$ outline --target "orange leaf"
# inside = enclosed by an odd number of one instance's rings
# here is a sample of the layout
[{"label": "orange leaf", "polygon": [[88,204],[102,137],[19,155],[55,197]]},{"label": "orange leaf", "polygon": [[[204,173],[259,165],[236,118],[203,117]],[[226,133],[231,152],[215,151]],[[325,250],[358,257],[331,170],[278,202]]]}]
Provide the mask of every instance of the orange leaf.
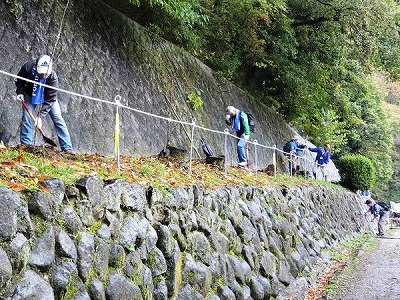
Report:
[{"label": "orange leaf", "polygon": [[15,191],[23,191],[25,189],[25,185],[13,182],[12,183],[11,181],[6,183],[8,187],[9,187]]},{"label": "orange leaf", "polygon": [[43,186],[40,186],[40,190],[46,193],[50,193],[50,190],[47,188]]},{"label": "orange leaf", "polygon": [[13,159],[13,161],[22,162],[26,161],[25,160],[23,154],[20,154],[19,156]]}]

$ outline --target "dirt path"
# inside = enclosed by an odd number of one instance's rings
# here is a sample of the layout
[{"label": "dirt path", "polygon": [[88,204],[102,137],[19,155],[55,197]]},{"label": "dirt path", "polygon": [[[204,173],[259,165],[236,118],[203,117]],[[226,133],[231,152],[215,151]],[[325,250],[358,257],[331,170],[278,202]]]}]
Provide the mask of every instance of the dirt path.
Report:
[{"label": "dirt path", "polygon": [[400,228],[396,228],[388,230],[385,237],[377,238],[377,243],[373,248],[360,254],[338,277],[332,285],[325,299],[330,300],[400,300]]}]

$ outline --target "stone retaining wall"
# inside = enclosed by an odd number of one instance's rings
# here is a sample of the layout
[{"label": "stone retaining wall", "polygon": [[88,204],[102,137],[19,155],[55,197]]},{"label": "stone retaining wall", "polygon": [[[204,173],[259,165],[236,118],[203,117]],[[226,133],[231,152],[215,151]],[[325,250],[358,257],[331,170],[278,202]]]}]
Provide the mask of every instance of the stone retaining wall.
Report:
[{"label": "stone retaining wall", "polygon": [[4,187],[0,187],[0,296],[4,299],[220,299],[302,299],[307,289],[315,280],[315,265],[329,262],[329,250],[340,242],[357,236],[361,231],[362,214],[359,199],[355,194],[342,190],[324,187],[283,187],[279,189],[227,187],[214,190],[203,190],[195,186],[167,190],[147,189],[136,184],[128,184],[121,180],[102,181],[99,177],[87,177],[68,187],[58,180],[44,181],[44,190],[25,195],[18,194]]}]

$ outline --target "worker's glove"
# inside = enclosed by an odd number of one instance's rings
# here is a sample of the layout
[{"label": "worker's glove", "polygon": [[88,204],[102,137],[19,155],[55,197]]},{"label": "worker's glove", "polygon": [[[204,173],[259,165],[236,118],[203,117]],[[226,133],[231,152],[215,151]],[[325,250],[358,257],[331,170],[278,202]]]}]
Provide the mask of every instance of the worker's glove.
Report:
[{"label": "worker's glove", "polygon": [[232,126],[232,120],[230,115],[228,115],[230,114],[226,115],[225,120],[226,124],[230,126],[231,124]]},{"label": "worker's glove", "polygon": [[244,135],[244,139],[247,143],[249,140],[250,136],[248,135]]},{"label": "worker's glove", "polygon": [[18,101],[23,102],[24,100],[24,95],[22,94],[18,94],[16,97],[16,98]]},{"label": "worker's glove", "polygon": [[38,117],[35,122],[35,126],[40,130],[42,127],[42,119],[39,117]]}]

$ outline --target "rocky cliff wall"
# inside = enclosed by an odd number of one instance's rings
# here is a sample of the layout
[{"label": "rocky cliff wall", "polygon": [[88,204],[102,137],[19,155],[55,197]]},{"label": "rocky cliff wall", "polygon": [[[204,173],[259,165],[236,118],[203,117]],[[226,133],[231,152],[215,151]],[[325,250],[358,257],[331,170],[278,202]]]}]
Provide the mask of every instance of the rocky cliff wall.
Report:
[{"label": "rocky cliff wall", "polygon": [[212,299],[302,299],[309,286],[315,279],[315,265],[329,262],[329,250],[340,242],[356,236],[360,233],[362,215],[359,199],[352,193],[325,187],[304,187],[272,189],[247,187],[243,188],[229,187],[206,191],[195,186],[166,190],[148,189],[119,180],[104,182],[99,177],[87,177],[68,187],[58,180],[48,180],[43,183],[42,191],[22,195],[0,186],[0,293],[2,299]]},{"label": "rocky cliff wall", "polygon": [[[275,144],[280,148],[294,133],[277,114],[236,87],[183,50],[152,34],[98,0],[77,0],[69,2],[63,23],[63,13],[68,1],[23,1],[0,1],[0,50],[1,70],[16,74],[23,63],[41,53],[54,53],[54,68],[58,73],[62,89],[112,102],[117,94],[123,97],[123,104],[135,109],[177,120],[189,122],[195,120],[196,124],[214,130],[223,131],[226,127],[224,120],[225,109],[229,104],[254,113],[257,124],[256,133],[251,137],[261,144],[271,146]],[[112,154],[114,149],[114,126],[115,106],[60,92],[59,99],[75,148],[80,151]],[[191,126],[166,121],[125,109],[121,109],[121,155],[156,155],[168,144],[183,149],[190,149]],[[19,143],[19,126],[21,107],[13,98],[15,94],[14,78],[0,74],[0,96],[2,103],[0,110],[0,133],[6,130],[11,136],[11,143]],[[224,154],[224,136],[213,132],[196,129],[194,135],[194,155],[203,155],[200,149],[200,140],[203,136],[213,148],[216,155]],[[272,151],[260,148],[257,154],[259,168],[272,163]],[[190,93],[199,93],[204,103],[199,109],[193,110],[187,101]],[[231,139],[228,144],[229,160],[235,163],[237,159],[235,141]],[[48,118],[44,125],[47,130],[52,129],[52,125]],[[337,175],[331,180],[339,180]],[[56,140],[53,130],[52,138]]]}]

